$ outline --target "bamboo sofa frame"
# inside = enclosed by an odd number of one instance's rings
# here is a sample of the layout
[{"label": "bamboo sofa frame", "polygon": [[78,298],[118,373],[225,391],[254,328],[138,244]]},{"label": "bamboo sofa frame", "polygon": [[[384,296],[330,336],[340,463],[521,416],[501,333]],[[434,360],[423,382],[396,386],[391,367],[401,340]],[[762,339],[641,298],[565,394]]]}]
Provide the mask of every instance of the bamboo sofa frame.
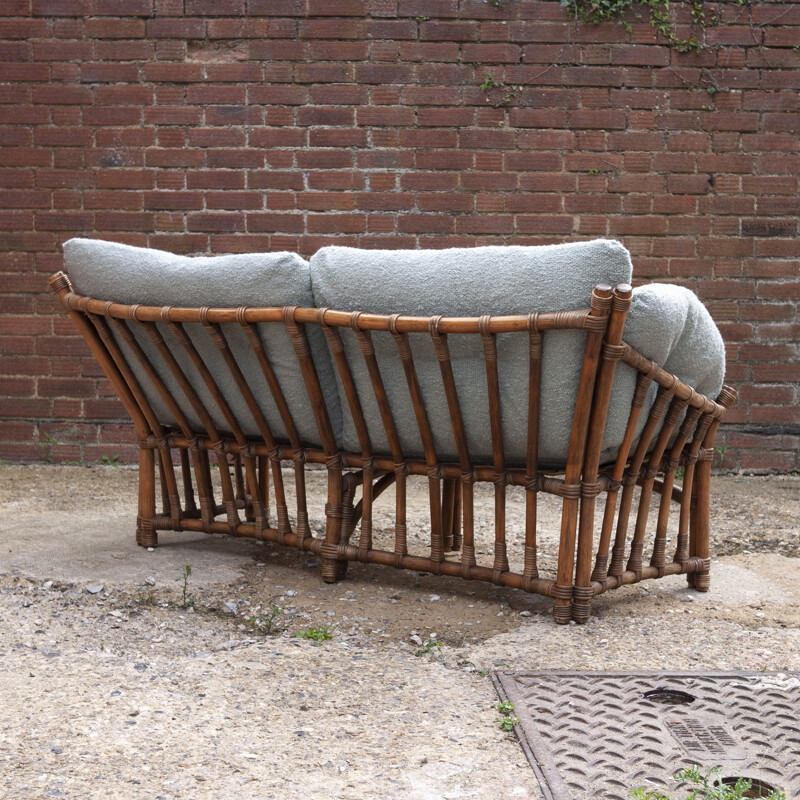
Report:
[{"label": "bamboo sofa frame", "polygon": [[[93,352],[136,426],[139,446],[139,485],[136,541],[141,546],[156,547],[158,530],[224,533],[272,541],[321,555],[323,581],[340,581],[352,560],[489,582],[554,598],[555,622],[587,622],[593,597],[620,586],[672,574],[686,574],[689,586],[701,592],[709,590],[709,513],[711,463],[716,429],[737,393],[726,385],[715,402],[701,395],[623,342],[622,335],[631,297],[630,285],[596,287],[588,310],[461,318],[390,316],[316,308],[193,308],[129,306],[74,294],[68,275],[59,271],[49,281]],[[561,328],[587,332],[566,464],[559,472],[540,470],[538,454],[542,337]],[[493,452],[492,463],[474,463],[469,454],[447,339],[467,335],[481,337],[485,359]],[[526,466],[508,466],[504,456],[496,334],[511,332],[530,338]],[[307,446],[299,439],[293,418],[254,325],[263,322],[282,322],[289,333],[311,403],[322,447]],[[447,404],[458,451],[458,464],[438,460],[408,339],[409,332],[430,334],[442,374],[442,401]],[[392,336],[402,365],[424,448],[424,458],[404,458],[373,345],[373,335]],[[346,394],[362,452],[343,452],[338,448],[307,339],[306,326],[321,326]],[[201,323],[217,347],[262,436],[247,439],[212,375],[184,330],[185,323]],[[231,326],[241,326],[255,354],[289,435],[286,442],[274,438],[223,333]],[[639,374],[624,438],[614,462],[600,467],[601,445],[615,370],[620,360]],[[374,453],[341,337],[341,328],[352,328],[360,343],[391,452]],[[543,491],[563,498],[556,579],[541,577],[537,565],[537,496]],[[429,556],[409,555],[406,538],[406,484],[408,475],[428,476],[431,526]],[[494,484],[494,558],[492,568],[475,563],[473,487],[476,481]],[[524,567],[520,573],[509,569],[506,540],[506,486],[525,487]],[[231,434],[220,433],[160,332],[164,327],[193,362],[230,427]],[[305,476],[307,465],[323,465],[328,470],[325,538],[314,536],[309,525]],[[143,329],[203,424],[194,430],[131,331],[134,325]],[[396,493],[394,548],[390,551],[372,546],[372,502],[392,485]],[[179,425],[175,429],[159,422],[117,341],[123,339]],[[280,464],[293,463],[297,499],[292,526]],[[680,505],[675,553],[665,553],[671,502]],[[636,427],[651,383],[659,388],[635,447]],[[212,452],[220,468],[221,498],[215,497],[209,468]],[[654,532],[646,534],[652,494],[661,494]],[[594,529],[595,505],[606,503],[599,536]],[[156,463],[161,484],[161,512],[156,510]],[[276,509],[274,522],[269,512],[270,472]],[[675,486],[677,468],[684,468],[682,487]],[[640,488],[638,507],[633,509],[637,484]],[[635,511],[635,522],[629,535],[629,520]],[[649,562],[643,555],[649,540]]]}]

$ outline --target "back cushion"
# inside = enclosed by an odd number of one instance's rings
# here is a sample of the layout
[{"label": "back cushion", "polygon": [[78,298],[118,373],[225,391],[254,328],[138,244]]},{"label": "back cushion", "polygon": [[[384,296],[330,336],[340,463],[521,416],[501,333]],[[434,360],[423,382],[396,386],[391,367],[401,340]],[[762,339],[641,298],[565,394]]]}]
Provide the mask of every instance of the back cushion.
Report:
[{"label": "back cushion", "polygon": [[[588,308],[593,287],[602,283],[613,285],[631,282],[632,268],[629,252],[617,241],[596,241],[537,247],[499,246],[431,251],[369,251],[338,247],[324,247],[311,258],[310,266],[315,305],[346,311],[365,311],[384,314],[463,316],[522,314]],[[585,338],[582,331],[557,331],[544,334],[539,461],[555,466],[562,464],[566,455]],[[485,363],[479,335],[451,335],[447,338],[472,460],[491,464],[492,456]],[[524,464],[526,451],[529,349],[527,333],[497,336],[505,453],[508,462]],[[429,335],[410,334],[412,350],[439,459],[457,460],[457,453],[439,367]],[[424,453],[403,369],[390,333],[374,333],[373,342],[405,456],[418,457]],[[375,452],[389,453],[389,447],[361,351],[352,330],[341,331]],[[343,388],[339,385],[343,414],[342,447],[351,452],[361,451]]]},{"label": "back cushion", "polygon": [[[308,263],[295,254],[286,252],[190,258],[156,250],[91,239],[71,239],[64,244],[65,267],[77,293],[123,304],[224,307],[313,306]],[[320,438],[291,339],[282,323],[259,324],[259,334],[293,416],[301,440],[318,447]],[[183,326],[217,382],[227,402],[246,435],[257,438],[260,434],[215,344],[199,322]],[[285,442],[288,437],[269,389],[244,333],[238,324],[226,324],[222,327],[230,347],[255,396],[275,437]],[[324,338],[316,325],[305,328],[335,433],[341,433],[341,409],[334,383],[333,368]],[[179,343],[161,322],[158,327],[219,430],[230,433],[226,422],[202,378]],[[146,334],[135,324],[131,324],[140,343],[196,431],[203,432],[203,426]],[[176,424],[166,407],[126,345],[120,344],[161,423]]]}]

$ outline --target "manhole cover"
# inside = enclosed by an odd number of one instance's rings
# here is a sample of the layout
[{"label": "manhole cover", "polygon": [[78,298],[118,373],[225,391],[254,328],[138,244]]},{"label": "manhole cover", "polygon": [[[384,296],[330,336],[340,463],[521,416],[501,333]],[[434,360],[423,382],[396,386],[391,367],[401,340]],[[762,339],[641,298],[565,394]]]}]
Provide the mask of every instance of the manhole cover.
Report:
[{"label": "manhole cover", "polygon": [[705,771],[719,765],[725,783],[744,775],[756,785],[776,787],[788,798],[800,798],[800,673],[650,673],[504,672],[494,676],[499,694],[513,703],[524,735],[522,744],[548,800],[629,800],[631,790],[640,786],[668,793],[675,788],[674,772],[697,763]]}]

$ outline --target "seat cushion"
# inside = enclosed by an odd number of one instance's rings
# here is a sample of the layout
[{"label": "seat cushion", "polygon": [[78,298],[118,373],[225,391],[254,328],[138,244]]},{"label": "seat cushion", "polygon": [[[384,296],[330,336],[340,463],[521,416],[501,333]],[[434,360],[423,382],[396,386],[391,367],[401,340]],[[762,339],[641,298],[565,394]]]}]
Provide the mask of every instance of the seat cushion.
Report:
[{"label": "seat cushion", "polygon": [[[345,311],[366,311],[385,314],[465,316],[520,314],[588,308],[593,287],[602,283],[613,285],[631,282],[632,268],[629,252],[617,241],[596,241],[537,247],[498,246],[430,251],[372,251],[338,247],[324,247],[309,260],[315,304]],[[554,331],[544,335],[539,460],[557,466],[565,461],[585,338],[582,331]],[[451,335],[448,341],[472,461],[491,464],[492,456],[485,363],[479,335]],[[527,334],[498,335],[502,417],[506,460],[511,463],[524,463],[526,451],[529,348]],[[439,460],[456,460],[457,452],[438,363],[429,335],[413,334],[409,337]],[[372,337],[405,457],[420,457],[423,449],[403,369],[390,333],[375,333]],[[352,330],[341,330],[375,452],[390,452],[364,360]],[[343,411],[342,448],[351,452],[361,450],[342,386],[338,384]]]},{"label": "seat cushion", "polygon": [[[293,253],[284,252],[192,258],[100,240],[73,238],[64,244],[65,267],[77,293],[123,304],[226,307],[313,306],[308,263]],[[320,438],[292,343],[283,323],[259,324],[259,334],[293,416],[300,438],[307,444],[319,446]],[[185,325],[186,330],[215,379],[246,436],[258,437],[259,433],[217,347],[199,322]],[[287,442],[287,435],[267,384],[241,327],[227,324],[223,328],[233,354],[246,377],[275,437]],[[341,432],[341,408],[335,387],[332,364],[322,332],[315,325],[307,328],[313,358],[335,432]],[[219,430],[230,433],[229,427],[202,378],[183,349],[162,323],[157,325]],[[135,324],[136,337],[196,431],[204,430],[197,416],[145,333]],[[176,423],[132,354],[126,353],[131,366],[162,424]]]}]

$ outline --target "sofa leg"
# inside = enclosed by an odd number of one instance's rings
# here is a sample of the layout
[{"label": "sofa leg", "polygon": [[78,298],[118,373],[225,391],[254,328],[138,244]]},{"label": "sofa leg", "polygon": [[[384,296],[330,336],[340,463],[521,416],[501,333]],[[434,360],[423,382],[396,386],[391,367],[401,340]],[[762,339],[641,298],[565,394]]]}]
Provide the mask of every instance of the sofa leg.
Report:
[{"label": "sofa leg", "polygon": [[594,593],[591,586],[587,587],[576,586],[573,590],[572,619],[576,624],[583,624],[589,621],[591,613],[591,603]]},{"label": "sofa leg", "polygon": [[155,527],[155,458],[153,449],[142,447],[139,452],[139,485],[136,541],[139,546],[146,547],[156,547],[158,542]]},{"label": "sofa leg", "polygon": [[708,567],[700,572],[691,573],[689,577],[691,580],[689,584],[695,591],[703,593],[710,591],[710,570]]},{"label": "sofa leg", "polygon": [[568,624],[572,618],[572,609],[571,605],[554,605],[553,614],[554,621],[558,624]]},{"label": "sofa leg", "polygon": [[326,527],[325,540],[321,548],[322,568],[322,578],[325,583],[335,583],[344,578],[347,570],[347,560],[338,558],[342,536],[345,511],[343,505],[345,501],[345,490],[349,485],[349,481],[343,481],[340,458],[332,457],[328,464],[328,502],[326,506]]},{"label": "sofa leg", "polygon": [[704,570],[697,572],[692,572],[687,575],[687,584],[697,592],[708,592],[710,588],[710,552],[709,548],[710,528],[710,490],[711,468],[710,453],[697,462],[693,487],[694,503],[690,517],[690,557],[700,558],[704,564]]},{"label": "sofa leg", "polygon": [[137,518],[137,522],[136,541],[139,546],[149,548],[154,548],[158,546],[158,535],[154,528],[154,520]]},{"label": "sofa leg", "polygon": [[553,615],[554,621],[558,624],[568,624],[572,619],[572,615],[573,603],[572,605],[573,588],[570,584],[565,586],[556,585],[553,589],[552,595],[555,599],[553,610]]},{"label": "sofa leg", "polygon": [[325,583],[333,584],[343,580],[346,576],[349,561],[336,559],[322,558],[322,578]]}]

